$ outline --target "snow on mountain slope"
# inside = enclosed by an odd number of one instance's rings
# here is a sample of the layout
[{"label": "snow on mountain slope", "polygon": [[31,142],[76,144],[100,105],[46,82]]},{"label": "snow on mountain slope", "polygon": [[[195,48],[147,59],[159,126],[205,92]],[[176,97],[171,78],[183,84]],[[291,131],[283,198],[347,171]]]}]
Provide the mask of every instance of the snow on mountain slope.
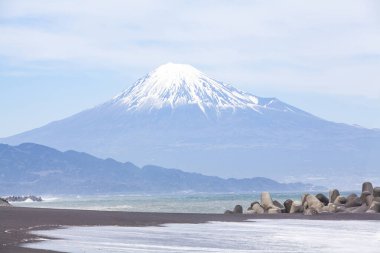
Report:
[{"label": "snow on mountain slope", "polygon": [[260,113],[265,109],[282,111],[287,112],[301,112],[301,111],[286,105],[275,99],[261,98],[241,91],[231,86],[210,78],[200,71],[189,65],[181,64],[169,63],[162,65],[139,80],[131,87],[114,98],[112,102],[117,104],[124,105],[129,111],[146,111],[168,107],[174,109],[186,105],[196,105],[205,114],[209,113],[210,109],[218,114],[223,110],[250,109]]}]

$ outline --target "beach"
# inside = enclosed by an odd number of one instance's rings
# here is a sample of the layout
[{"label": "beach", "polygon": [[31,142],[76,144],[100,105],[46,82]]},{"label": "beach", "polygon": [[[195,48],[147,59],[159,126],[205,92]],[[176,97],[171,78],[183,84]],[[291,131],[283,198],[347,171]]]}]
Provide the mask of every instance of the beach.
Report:
[{"label": "beach", "polygon": [[41,237],[29,233],[32,231],[52,229],[70,226],[119,226],[134,227],[157,226],[165,224],[194,224],[212,222],[243,222],[249,220],[285,219],[320,220],[380,221],[380,214],[356,214],[348,213],[322,214],[311,216],[306,216],[302,214],[249,215],[245,214],[241,215],[208,214],[190,213],[161,213],[139,212],[96,211],[82,210],[58,209],[36,208],[12,207],[4,207],[0,209],[0,230],[1,252],[5,253],[12,252],[49,252],[42,250],[18,247],[21,243],[37,241]]},{"label": "beach", "polygon": [[30,241],[38,239],[37,237],[28,233],[31,230],[55,228],[62,226],[156,226],[168,223],[204,223],[210,221],[243,221],[248,218],[240,215],[235,216],[231,215],[215,214],[202,214],[158,213],[101,211],[57,209],[33,208],[12,207],[8,208],[0,208],[0,230],[1,252],[45,252],[17,247],[21,242]]}]

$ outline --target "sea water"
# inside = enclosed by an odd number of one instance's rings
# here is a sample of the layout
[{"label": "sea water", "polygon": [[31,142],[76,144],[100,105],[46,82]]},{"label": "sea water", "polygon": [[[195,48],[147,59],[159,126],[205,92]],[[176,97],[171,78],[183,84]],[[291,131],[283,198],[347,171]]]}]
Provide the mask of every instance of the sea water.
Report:
[{"label": "sea water", "polygon": [[[200,213],[222,213],[227,209],[233,209],[235,205],[240,204],[245,209],[249,207],[251,202],[256,201],[260,199],[260,193],[240,194],[235,193],[221,194],[191,193],[183,193],[179,194],[157,195],[107,195],[85,196],[41,196],[45,200],[41,202],[14,202],[12,205],[28,207],[54,208],[75,209],[119,211],[154,212]],[[300,200],[303,193],[296,193],[272,193],[272,198],[277,200],[282,203],[287,199]]]},{"label": "sea water", "polygon": [[105,252],[109,253],[124,252],[154,252],[158,253],[187,252],[226,252],[230,253],[257,252],[267,253],[276,252],[328,253],[346,253],[353,252],[378,253],[380,249],[380,221],[328,221],[306,220],[259,220],[244,222],[213,222],[202,224],[170,224],[154,227],[117,227],[113,226],[101,227],[68,227],[63,229],[33,232],[34,234],[56,238],[60,240],[47,240],[23,245],[30,248],[61,251],[77,253],[81,252]]}]

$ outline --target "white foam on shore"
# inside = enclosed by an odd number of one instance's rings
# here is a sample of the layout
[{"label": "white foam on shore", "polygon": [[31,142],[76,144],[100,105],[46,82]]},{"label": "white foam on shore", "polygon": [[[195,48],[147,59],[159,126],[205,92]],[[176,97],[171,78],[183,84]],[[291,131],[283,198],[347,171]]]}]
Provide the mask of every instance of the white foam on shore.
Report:
[{"label": "white foam on shore", "polygon": [[70,227],[63,229],[32,232],[37,235],[61,238],[60,240],[51,240],[28,244],[23,247],[79,253],[84,252],[106,252],[110,253],[123,252],[154,252],[158,253],[187,252],[225,252],[234,253],[263,252],[267,253],[274,252],[299,252],[320,253],[324,252],[339,253],[361,252],[372,253],[378,253],[380,248],[380,221],[324,221],[302,220],[258,220],[253,222],[214,222],[203,224],[169,224],[162,227],[119,227],[115,226],[95,227]]}]

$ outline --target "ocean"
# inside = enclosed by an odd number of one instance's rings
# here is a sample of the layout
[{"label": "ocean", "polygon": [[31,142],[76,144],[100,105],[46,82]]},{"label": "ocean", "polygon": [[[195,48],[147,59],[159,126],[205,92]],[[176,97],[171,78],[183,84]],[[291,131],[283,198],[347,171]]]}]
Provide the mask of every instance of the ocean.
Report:
[{"label": "ocean", "polygon": [[380,248],[380,221],[328,221],[306,220],[258,220],[245,222],[212,222],[204,224],[171,224],[155,227],[69,227],[62,229],[32,232],[36,234],[56,238],[60,240],[49,240],[23,245],[26,247],[38,249],[53,250],[76,253],[91,252],[104,252],[108,253],[147,252],[163,253],[184,252],[218,252],[239,253],[252,252],[269,253],[273,252],[312,253],[348,253],[353,252],[378,253]]},{"label": "ocean", "polygon": [[[236,204],[242,205],[245,211],[249,207],[251,202],[256,201],[260,199],[260,193],[242,194],[229,193],[229,194],[181,193],[183,194],[157,195],[107,195],[85,196],[41,196],[45,200],[41,202],[15,202],[11,204],[18,206],[49,208],[77,209],[113,211],[158,212],[193,213],[222,213],[228,209],[233,209]],[[300,200],[303,193],[272,193],[272,198],[282,203],[287,199]]]}]

